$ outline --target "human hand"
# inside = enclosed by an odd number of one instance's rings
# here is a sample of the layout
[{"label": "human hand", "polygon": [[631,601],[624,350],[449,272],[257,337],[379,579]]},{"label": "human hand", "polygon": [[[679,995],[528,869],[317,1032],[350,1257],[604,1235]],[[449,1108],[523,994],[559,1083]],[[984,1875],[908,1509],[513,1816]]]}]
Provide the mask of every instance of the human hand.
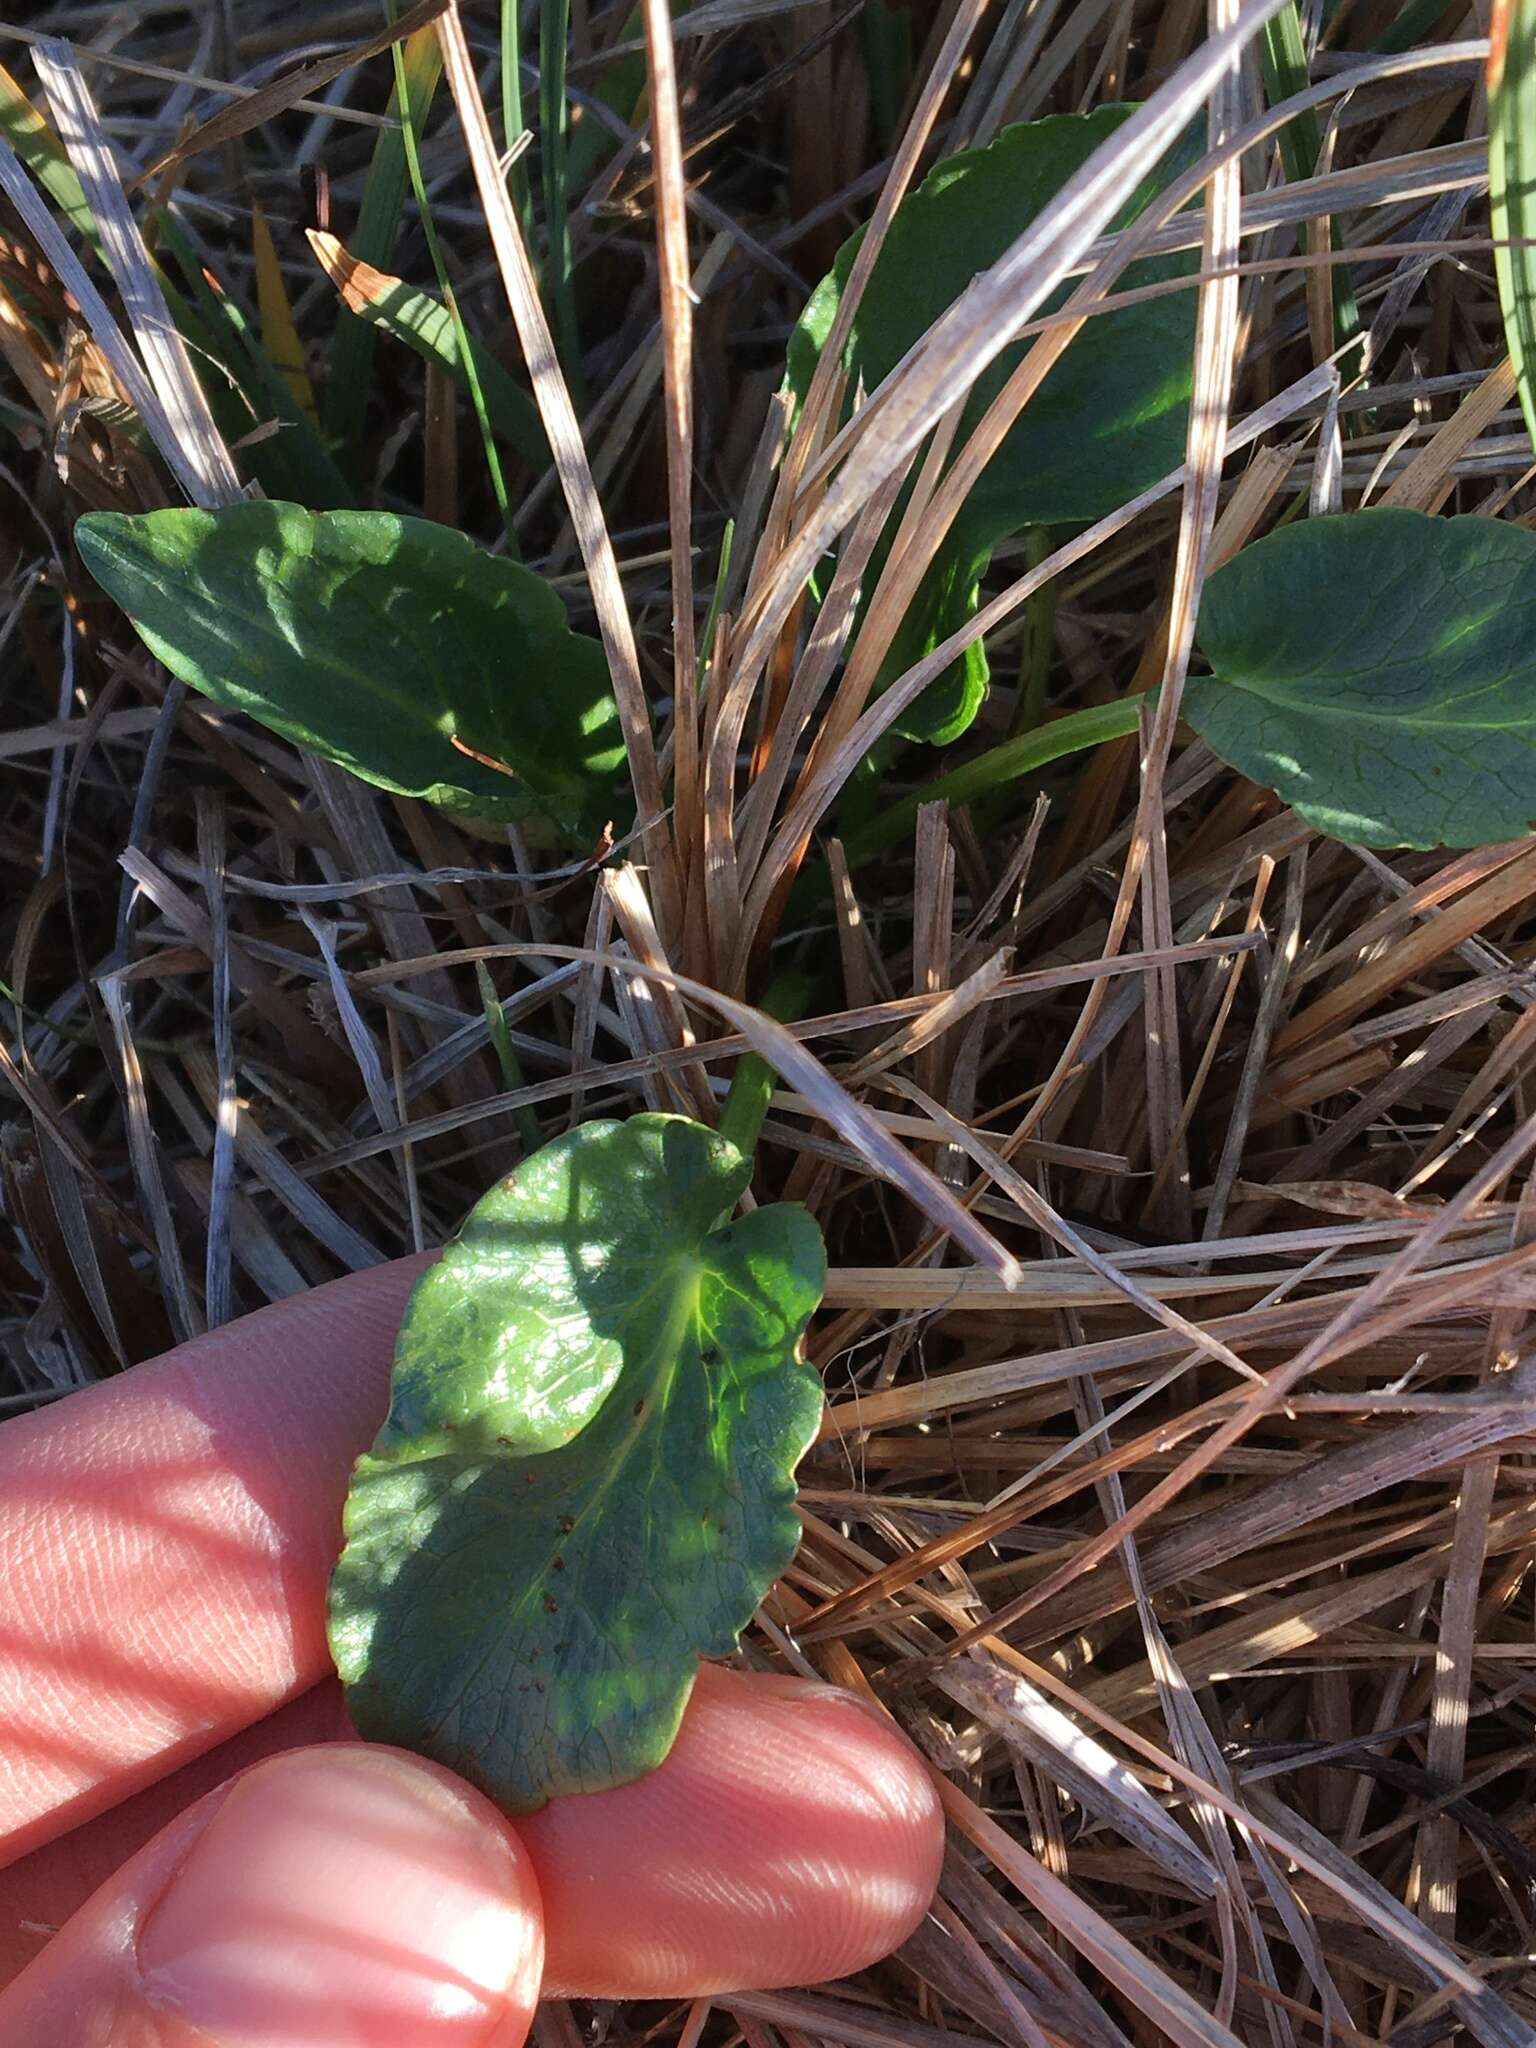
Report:
[{"label": "human hand", "polygon": [[351,1740],[325,1649],[324,1600],[349,1470],[383,1412],[394,1331],[422,1260],[368,1272],[268,1309],[112,1381],[0,1428],[0,1864],[0,2041],[22,2048],[519,2048],[538,1995],[677,1997],[830,1978],[871,1963],[906,1937],[928,1906],[942,1849],[938,1806],[921,1762],[878,1711],[828,1687],[703,1667],[673,1753],[651,1776],[606,1793],[559,1801],[512,1826],[463,1781],[417,1757]]}]

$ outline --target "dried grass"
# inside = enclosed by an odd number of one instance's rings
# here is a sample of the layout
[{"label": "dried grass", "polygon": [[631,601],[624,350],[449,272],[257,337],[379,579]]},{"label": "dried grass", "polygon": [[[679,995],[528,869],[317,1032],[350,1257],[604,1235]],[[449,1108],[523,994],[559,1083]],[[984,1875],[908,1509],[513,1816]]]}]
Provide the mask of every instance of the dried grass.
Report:
[{"label": "dried grass", "polygon": [[[97,265],[21,161],[0,144],[0,303],[5,803],[0,1404],[21,1409],[282,1294],[442,1238],[537,1128],[652,1102],[708,1115],[746,1048],[778,1069],[754,1193],[810,1202],[834,1261],[811,1346],[829,1401],[804,1477],[804,1544],[743,1654],[867,1689],[913,1734],[938,1772],[953,1837],[936,1913],[903,1953],[854,1983],[651,2008],[546,2009],[542,2044],[901,2048],[1352,2043],[1530,2043],[1536,2023],[1536,1569],[1533,1207],[1536,858],[1526,841],[1467,854],[1377,854],[1327,841],[1205,755],[1175,717],[1204,576],[1302,492],[1531,518],[1530,461],[1503,355],[1486,230],[1480,16],[1454,7],[1416,50],[1371,54],[1391,8],[1345,7],[1302,96],[1254,118],[1252,37],[1277,0],[920,8],[905,121],[879,136],[856,13],[752,0],[694,10],[594,13],[572,66],[578,116],[620,136],[571,220],[584,291],[586,417],[558,363],[482,96],[495,12],[429,4],[449,84],[424,148],[436,220],[470,330],[532,384],[556,467],[510,472],[524,552],[559,568],[575,619],[607,641],[629,740],[642,834],[603,872],[381,796],[166,685],[76,571],[67,529],[82,506],[227,499],[240,474],[167,320],[148,202],[165,198],[223,291],[250,308],[275,275],[319,388],[337,302],[304,237],[346,247],[390,85],[370,11],[320,0],[303,31],[251,0],[206,36],[180,16],[74,5],[19,35],[40,44],[26,90],[59,124],[108,256]],[[979,736],[1004,723],[1020,608],[1054,582],[1053,697],[1074,707],[1165,684],[1142,744],[1055,765],[990,808],[925,800],[935,757],[901,757],[903,842],[861,862],[815,840],[866,750],[967,637],[872,697],[888,639],[961,490],[1083,322],[1132,297],[1116,280],[1144,249],[1199,248],[1201,307],[1186,465],[1027,568],[1003,551],[983,615],[997,687]],[[775,370],[784,331],[845,229],[874,210],[866,252],[934,153],[1118,92],[1148,107],[846,423],[830,355],[787,446]],[[364,452],[376,502],[447,510],[486,540],[497,520],[464,399],[381,337]],[[1210,147],[1160,215],[1106,236],[1126,184],[1195,115]],[[1370,329],[1368,389],[1339,382],[1322,282],[1347,261]],[[970,383],[1021,332],[1040,337],[995,407],[940,473]],[[587,96],[613,50],[644,50],[650,88],[631,125]],[[1273,136],[1304,105],[1330,123],[1316,174],[1280,180]],[[759,1005],[815,933],[823,977],[804,1016],[777,1024]],[[862,612],[856,586],[905,479],[904,533]],[[739,521],[706,659],[696,660],[726,517]],[[842,566],[809,631],[804,580],[839,536]],[[411,215],[389,273],[429,276]],[[294,161],[326,168],[314,214]]]}]

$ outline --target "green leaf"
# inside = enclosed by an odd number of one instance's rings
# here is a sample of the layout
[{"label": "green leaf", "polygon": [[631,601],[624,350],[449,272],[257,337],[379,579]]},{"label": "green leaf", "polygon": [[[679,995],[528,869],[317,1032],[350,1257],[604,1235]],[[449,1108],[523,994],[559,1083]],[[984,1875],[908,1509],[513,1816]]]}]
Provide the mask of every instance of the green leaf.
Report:
[{"label": "green leaf", "polygon": [[1506,338],[1528,433],[1536,447],[1536,247],[1531,243],[1536,230],[1536,0],[1512,0],[1494,13],[1489,66],[1489,187],[1495,270]]},{"label": "green leaf", "polygon": [[1371,46],[1373,51],[1384,54],[1405,52],[1429,36],[1443,17],[1451,12],[1456,0],[1407,0],[1396,18]]},{"label": "green leaf", "polygon": [[[978,482],[932,566],[885,669],[887,682],[958,627],[975,609],[977,585],[999,541],[1030,526],[1068,525],[1098,519],[1183,460],[1191,376],[1194,298],[1183,290],[1089,320],[1044,380]],[[844,359],[850,397],[860,381],[871,392],[975,277],[997,259],[1134,108],[1116,103],[1083,115],[1055,116],[1007,128],[988,146],[944,160],[899,208],[860,303]],[[979,645],[931,687],[898,728],[912,737],[946,742],[964,731],[979,708],[988,675]],[[804,398],[862,237],[862,229],[840,251],[831,274],[817,287],[789,343],[788,386],[796,398]],[[957,449],[1032,343],[1005,350],[976,384],[956,439]],[[1190,273],[1197,259],[1186,252],[1132,266],[1115,288],[1122,291]],[[1197,147],[1192,136],[1133,195],[1115,225],[1132,220]],[[1043,311],[1055,310],[1070,293],[1064,286]]]},{"label": "green leaf", "polygon": [[345,296],[352,321],[379,329],[412,349],[423,361],[441,368],[467,394],[478,381],[491,427],[537,470],[546,468],[552,459],[536,402],[481,345],[465,333],[467,352],[462,347],[452,314],[439,298],[360,261],[329,234],[308,230],[309,244],[332,282]]},{"label": "green leaf", "polygon": [[169,509],[137,515],[90,513],[75,526],[77,544],[91,574],[128,614],[144,642],[182,681],[379,786],[494,820],[538,816],[583,836],[616,816],[624,756],[605,658],[599,642],[570,632],[560,598],[531,571],[481,550],[456,531],[418,519],[368,511],[309,512],[294,504],[249,502],[215,510]]},{"label": "green leaf", "polygon": [[84,189],[64,147],[51,125],[33,106],[17,80],[0,65],[0,138],[7,142],[76,232],[100,255],[101,249],[100,233]]},{"label": "green leaf", "polygon": [[1207,580],[1197,630],[1213,675],[1187,685],[1181,706],[1191,725],[1222,758],[1255,781],[1269,785],[1324,833],[1372,845],[1473,846],[1523,835],[1536,825],[1536,536],[1519,526],[1475,515],[1443,519],[1400,508],[1376,508],[1282,527],[1247,548]]},{"label": "green leaf", "polygon": [[701,1656],[725,1656],[797,1546],[793,1469],[814,1436],[822,1404],[816,1376],[797,1361],[798,1343],[825,1283],[818,1227],[798,1205],[767,1206],[723,1223],[748,1183],[750,1164],[721,1136],[682,1117],[646,1114],[587,1125],[543,1148],[477,1204],[461,1235],[417,1286],[399,1334],[388,1420],[354,1473],[330,1604],[331,1645],[360,1733],[417,1749],[462,1773],[510,1812],[532,1811],[554,1796],[622,1784],[661,1763],[673,1742]]}]

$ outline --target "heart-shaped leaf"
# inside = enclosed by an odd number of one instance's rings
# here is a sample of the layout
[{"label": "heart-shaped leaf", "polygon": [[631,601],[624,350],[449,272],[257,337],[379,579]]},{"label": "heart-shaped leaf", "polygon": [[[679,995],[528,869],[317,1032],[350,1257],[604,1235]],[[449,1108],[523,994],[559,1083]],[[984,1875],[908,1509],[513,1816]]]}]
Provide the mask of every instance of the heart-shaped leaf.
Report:
[{"label": "heart-shaped leaf", "polygon": [[244,502],[215,510],[171,509],[136,515],[93,513],[76,523],[76,542],[91,574],[128,614],[144,642],[180,680],[378,786],[494,820],[539,816],[577,834],[597,832],[619,805],[624,752],[605,658],[599,642],[570,632],[559,596],[529,570],[481,550],[459,532],[419,519],[369,511],[312,512],[285,502]]},{"label": "heart-shaped leaf", "polygon": [[[975,608],[977,582],[999,541],[1026,528],[1096,520],[1180,462],[1183,456],[1192,361],[1194,295],[1180,291],[1090,319],[1044,380],[979,480],[932,565],[887,667],[888,680],[953,631]],[[1004,129],[988,146],[944,160],[899,207],[858,307],[844,360],[850,396],[859,384],[872,391],[981,270],[989,268],[1135,107],[1113,103],[1082,115],[1054,116]],[[976,714],[988,676],[980,645],[927,691],[900,728],[913,737],[942,741],[957,737]],[[807,306],[789,345],[788,384],[797,399],[806,393],[863,234],[849,239]],[[975,386],[954,445],[958,447],[1031,344],[1004,350]],[[1195,258],[1183,253],[1133,266],[1116,286],[1123,291],[1189,273]],[[1132,220],[1198,146],[1191,136],[1132,197],[1116,224]],[[1045,308],[1051,311],[1069,295],[1064,287]]]},{"label": "heart-shaped leaf", "polygon": [[798,1343],[825,1283],[818,1227],[798,1205],[765,1206],[724,1222],[749,1180],[750,1164],[720,1135],[681,1117],[648,1114],[586,1125],[537,1152],[487,1195],[412,1297],[398,1339],[389,1418],[354,1473],[330,1604],[331,1645],[361,1733],[414,1748],[458,1770],[512,1812],[534,1810],[552,1796],[622,1784],[660,1763],[674,1739],[701,1655],[726,1655],[797,1545],[794,1468],[815,1434],[821,1405],[817,1378],[797,1360]]},{"label": "heart-shaped leaf", "polygon": [[1191,725],[1221,757],[1252,779],[1276,789],[1309,822],[1335,837],[1381,846],[1472,846],[1519,836],[1536,827],[1536,536],[1521,526],[1480,516],[1443,518],[1386,506],[1278,528],[1211,575],[1204,589],[1197,631],[1213,675],[1188,684],[1181,705]]}]

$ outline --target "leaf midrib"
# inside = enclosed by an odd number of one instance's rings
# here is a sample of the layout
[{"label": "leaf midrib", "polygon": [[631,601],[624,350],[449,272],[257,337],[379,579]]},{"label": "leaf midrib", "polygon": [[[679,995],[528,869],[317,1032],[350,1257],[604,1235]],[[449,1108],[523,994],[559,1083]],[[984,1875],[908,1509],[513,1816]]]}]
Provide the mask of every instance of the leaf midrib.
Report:
[{"label": "leaf midrib", "polygon": [[[287,651],[300,662],[309,663],[360,685],[364,693],[407,714],[416,731],[426,727],[447,747],[448,737],[434,719],[422,717],[419,703],[414,704],[407,694],[395,692],[376,676],[352,666],[323,645],[319,651],[301,653],[274,630],[270,613],[248,612],[235,601],[214,594],[210,585],[203,585],[208,599],[220,616],[231,616],[244,627],[258,629],[269,638],[279,640]],[[157,581],[152,574],[144,579],[154,584],[161,599],[169,603],[178,599],[168,580]],[[282,587],[279,579],[257,567],[256,576],[263,587]],[[141,628],[170,645],[168,638],[155,627]],[[321,608],[329,613],[329,605]]]},{"label": "leaf midrib", "polygon": [[[1309,698],[1298,699],[1245,675],[1213,673],[1209,681],[1240,692],[1261,702],[1303,716],[1349,723],[1365,723],[1380,726],[1388,720],[1390,728],[1437,732],[1447,731],[1468,733],[1514,731],[1536,726],[1536,712],[1529,718],[1488,721],[1462,720],[1385,710],[1380,706],[1361,708]],[[1483,687],[1479,695],[1514,680],[1512,672]]]},{"label": "leaf midrib", "polygon": [[[632,1313],[637,1313],[664,1288],[669,1288],[673,1297],[662,1313],[662,1321],[646,1362],[633,1373],[622,1366],[608,1394],[580,1432],[566,1444],[529,1455],[493,1454],[489,1463],[530,1465],[578,1446],[627,1383],[631,1400],[638,1385],[646,1387],[644,1412],[632,1416],[572,1520],[574,1525],[550,1543],[542,1570],[549,1572],[554,1557],[574,1542],[591,1516],[599,1512],[626,1472],[635,1450],[649,1435],[661,1432],[688,1322],[697,1319],[702,1282],[707,1266],[701,1251],[673,1256],[650,1287],[635,1300]],[[543,1576],[531,1572],[527,1586],[509,1609],[520,1620],[543,1595]]]},{"label": "leaf midrib", "polygon": [[[589,1517],[600,1509],[627,1470],[634,1451],[650,1432],[659,1431],[665,1412],[665,1383],[675,1374],[683,1329],[691,1312],[678,1306],[688,1290],[680,1283],[692,1276],[694,1311],[704,1268],[701,1259],[692,1275],[678,1271],[681,1261],[674,1257],[654,1284],[637,1299],[636,1310],[670,1282],[674,1296],[652,1353],[651,1370],[646,1376],[646,1407],[641,1415],[633,1416],[572,1521],[572,1527],[551,1539],[538,1565],[528,1571],[522,1591],[508,1604],[507,1617],[522,1625],[544,1595],[555,1557],[574,1543]],[[454,1465],[483,1464],[496,1468],[534,1464],[580,1443],[628,1378],[632,1393],[636,1381],[621,1368],[612,1388],[586,1425],[569,1444],[518,1456],[505,1452],[434,1450],[430,1457],[447,1457]],[[472,1672],[466,1672],[458,1693],[431,1732],[435,1737],[460,1705],[472,1681],[501,1650],[499,1632],[488,1629],[483,1650]],[[522,1521],[513,1510],[510,1519]]]}]

